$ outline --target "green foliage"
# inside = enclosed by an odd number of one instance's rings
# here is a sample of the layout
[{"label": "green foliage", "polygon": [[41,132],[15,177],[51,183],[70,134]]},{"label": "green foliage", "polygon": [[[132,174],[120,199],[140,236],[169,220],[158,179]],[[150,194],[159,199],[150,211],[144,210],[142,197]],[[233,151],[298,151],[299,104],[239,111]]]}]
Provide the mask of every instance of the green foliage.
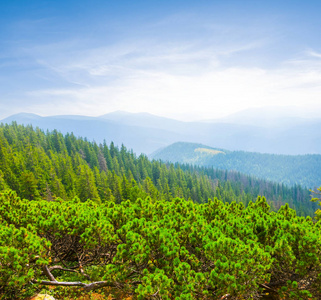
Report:
[{"label": "green foliage", "polygon": [[269,286],[280,296],[290,299],[319,299],[321,295],[321,237],[320,224],[312,222],[311,218],[298,217],[287,205],[283,207],[276,213],[271,211],[265,199],[260,197],[246,208],[242,203],[224,203],[215,198],[204,204],[198,204],[178,198],[168,201],[149,198],[123,201],[119,205],[112,201],[101,204],[90,200],[83,202],[76,198],[70,201],[20,200],[15,193],[9,191],[1,194],[1,239],[0,250],[1,294],[8,295],[11,287],[29,289],[33,280],[46,280],[45,266],[58,281],[89,282],[103,282],[107,285],[128,293],[136,295],[137,299],[217,299],[227,294],[232,299],[252,299],[261,295],[264,286]]},{"label": "green foliage", "polygon": [[48,254],[50,250],[50,242],[38,234],[33,226],[27,225],[24,227],[20,226],[23,215],[21,215],[23,202],[18,198],[14,192],[9,191],[0,195],[1,218],[0,221],[0,294],[5,298],[14,298],[21,294],[24,287],[29,284],[32,279],[40,275],[40,266],[48,263]]},{"label": "green foliage", "polygon": [[190,199],[199,203],[205,203],[210,198],[216,197],[225,202],[237,201],[247,205],[250,201],[254,201],[258,195],[263,195],[269,200],[273,210],[277,210],[285,203],[296,209],[299,215],[312,216],[316,208],[315,204],[310,202],[309,191],[298,186],[290,188],[286,186],[257,179],[234,172],[223,171],[210,168],[199,168],[192,166],[184,166],[162,163],[158,161],[150,161],[143,155],[137,157],[124,146],[120,149],[111,143],[109,147],[105,144],[98,145],[76,137],[72,134],[63,135],[56,131],[44,133],[40,130],[12,123],[12,125],[0,125],[0,191],[9,188],[17,192],[20,197],[31,200],[43,199],[52,200],[59,198],[66,200],[70,200],[77,196],[83,201],[90,199],[97,202],[115,201],[117,204],[124,200],[151,197],[155,199],[163,199],[170,200],[176,197]]},{"label": "green foliage", "polygon": [[[321,206],[321,187],[320,187],[316,190],[318,191],[312,191],[314,197],[312,199],[313,202],[319,202],[318,205]],[[321,210],[319,209],[315,212],[316,215],[316,217],[319,221],[321,218]]]},{"label": "green foliage", "polygon": [[295,155],[281,155],[241,151],[230,151],[222,149],[217,149],[199,144],[183,142],[178,142],[159,150],[152,154],[152,158],[164,161],[177,162],[181,164],[188,164],[206,167],[212,167],[223,170],[233,170],[259,178],[276,182],[290,186],[296,186],[300,185],[305,187],[313,188],[320,185],[321,177],[321,170],[319,167],[321,163],[321,155],[317,154]]},{"label": "green foliage", "polygon": [[[24,127],[14,124],[0,126],[0,296],[4,299],[25,298],[39,288],[48,284],[66,284],[85,291],[107,287],[133,295],[139,299],[217,299],[226,295],[231,299],[255,299],[268,290],[285,299],[321,299],[321,236],[320,223],[297,215],[309,213],[313,207],[296,212],[288,204],[281,206],[285,199],[290,199],[290,204],[307,205],[299,195],[302,191],[260,181],[236,173],[150,161],[143,155],[137,157],[123,146],[119,149],[112,143],[109,147],[75,138],[72,134],[64,136],[56,131],[46,134],[31,127]],[[280,200],[267,202],[265,197],[257,197],[261,190]],[[68,287],[57,287],[54,291],[62,297],[66,295]],[[288,196],[294,193],[299,202]]]}]

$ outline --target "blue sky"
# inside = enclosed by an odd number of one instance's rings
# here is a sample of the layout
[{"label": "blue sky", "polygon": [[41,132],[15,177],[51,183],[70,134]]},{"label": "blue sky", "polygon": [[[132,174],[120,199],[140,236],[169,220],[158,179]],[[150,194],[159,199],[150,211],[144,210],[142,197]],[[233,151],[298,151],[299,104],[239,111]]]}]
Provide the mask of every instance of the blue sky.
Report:
[{"label": "blue sky", "polygon": [[5,0],[0,3],[0,119],[18,112],[29,112],[43,115],[66,114],[76,114],[97,116],[116,110],[135,112],[147,111],[154,114],[186,120],[217,118],[248,108],[270,106],[294,106],[301,110],[310,110],[316,112],[321,109],[321,1],[222,1],[152,1],[85,1]]}]

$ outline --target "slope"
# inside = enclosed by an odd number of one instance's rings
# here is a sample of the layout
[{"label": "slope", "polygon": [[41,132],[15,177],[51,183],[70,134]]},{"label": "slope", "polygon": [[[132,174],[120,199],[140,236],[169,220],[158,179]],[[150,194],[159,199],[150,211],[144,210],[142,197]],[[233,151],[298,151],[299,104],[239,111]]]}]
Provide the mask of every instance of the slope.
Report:
[{"label": "slope", "polygon": [[298,186],[289,188],[279,184],[258,179],[235,172],[218,171],[212,168],[203,168],[165,164],[155,160],[151,161],[144,155],[137,156],[123,146],[119,149],[112,143],[108,147],[106,143],[98,144],[76,137],[72,134],[63,135],[56,130],[45,133],[38,129],[34,129],[30,126],[25,127],[14,123],[10,125],[0,125],[0,189],[9,188],[17,192],[20,197],[31,200],[36,199],[43,199],[52,200],[58,198],[69,200],[77,196],[83,201],[90,199],[97,202],[113,201],[119,203],[125,200],[150,197],[154,199],[161,199],[170,200],[179,197],[192,200],[199,203],[207,202],[209,198],[217,197],[225,202],[241,202],[246,205],[251,201],[255,201],[258,195],[266,196],[273,209],[278,209],[282,204],[289,203],[291,207],[296,208],[300,215],[313,215],[316,205],[310,202],[309,191]]},{"label": "slope", "polygon": [[15,120],[18,124],[31,124],[35,127],[37,126],[44,130],[57,130],[63,133],[72,132],[76,135],[101,143],[105,140],[109,143],[113,140],[116,145],[124,144],[138,153],[150,154],[160,148],[180,141],[205,144],[210,146],[233,150],[237,150],[266,153],[289,154],[293,155],[297,154],[316,153],[321,154],[321,123],[319,119],[313,120],[303,119],[299,122],[285,122],[279,122],[277,126],[266,126],[266,122],[261,124],[255,117],[255,122],[250,124],[243,124],[237,120],[202,122],[184,122],[156,116],[145,113],[136,114],[123,112],[115,112],[98,117],[74,116],[56,116],[42,117],[31,114],[18,114],[2,120],[3,123],[10,123]]},{"label": "slope", "polygon": [[294,156],[286,155],[260,154],[262,153],[238,151],[231,151],[214,148],[200,144],[188,143],[179,142],[161,149],[153,153],[150,157],[154,159],[160,159],[164,161],[177,162],[185,164],[192,164],[202,166],[211,166],[219,169],[234,170],[260,178],[274,181],[289,185],[300,185],[312,188],[318,187],[321,182],[321,155],[298,155]]}]

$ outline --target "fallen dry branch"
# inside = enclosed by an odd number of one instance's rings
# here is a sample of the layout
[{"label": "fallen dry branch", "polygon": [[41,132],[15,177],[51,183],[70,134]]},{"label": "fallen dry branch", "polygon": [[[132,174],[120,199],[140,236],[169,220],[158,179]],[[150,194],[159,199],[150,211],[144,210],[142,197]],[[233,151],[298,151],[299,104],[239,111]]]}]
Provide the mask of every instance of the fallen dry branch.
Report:
[{"label": "fallen dry branch", "polygon": [[109,286],[110,287],[114,287],[114,285],[109,283],[109,282],[104,281],[100,281],[91,283],[75,282],[69,282],[49,281],[44,281],[46,280],[38,281],[34,280],[33,283],[41,284],[41,285],[60,286],[66,286],[70,287],[73,286],[78,286],[82,288],[86,291],[90,291],[91,290]]}]

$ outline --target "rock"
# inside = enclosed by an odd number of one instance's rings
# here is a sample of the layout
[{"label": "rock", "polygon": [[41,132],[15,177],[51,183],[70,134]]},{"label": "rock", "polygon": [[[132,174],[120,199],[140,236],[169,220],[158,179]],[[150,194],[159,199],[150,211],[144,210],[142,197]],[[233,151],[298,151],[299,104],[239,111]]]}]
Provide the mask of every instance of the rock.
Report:
[{"label": "rock", "polygon": [[38,294],[38,295],[32,298],[31,300],[55,300],[55,299],[54,297],[47,294]]}]

